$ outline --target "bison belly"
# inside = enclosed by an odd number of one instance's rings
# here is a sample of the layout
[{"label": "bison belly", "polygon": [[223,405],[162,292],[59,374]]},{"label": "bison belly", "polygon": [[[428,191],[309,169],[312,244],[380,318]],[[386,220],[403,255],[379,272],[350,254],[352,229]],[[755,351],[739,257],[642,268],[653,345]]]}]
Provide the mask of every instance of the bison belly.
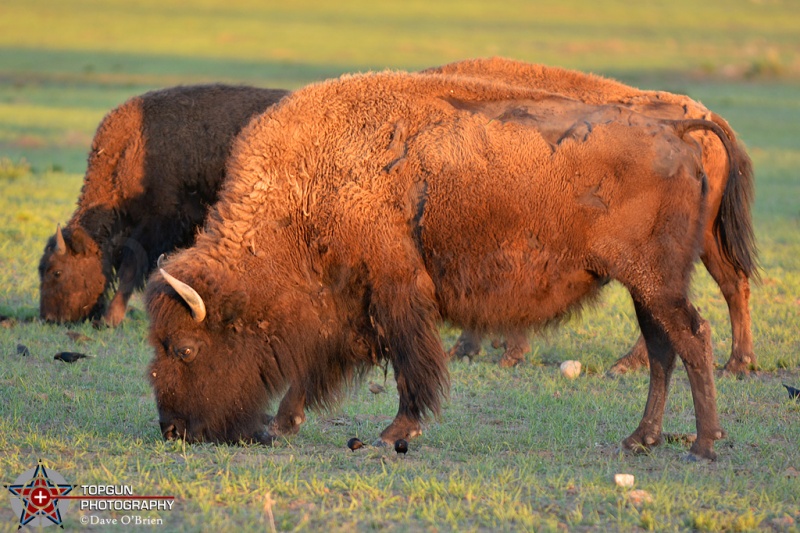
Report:
[{"label": "bison belly", "polygon": [[464,135],[425,141],[440,149],[424,152],[419,165],[430,178],[426,185],[426,199],[419,225],[419,238],[426,267],[434,282],[443,317],[465,327],[498,331],[540,324],[563,315],[585,297],[596,290],[599,278],[586,268],[586,231],[573,226],[576,220],[588,228],[597,208],[581,204],[574,180],[562,169],[553,168],[550,148],[538,133],[530,129],[508,124],[497,126],[497,138],[489,138],[486,144],[467,147],[449,144],[463,138],[476,139],[478,135]]}]

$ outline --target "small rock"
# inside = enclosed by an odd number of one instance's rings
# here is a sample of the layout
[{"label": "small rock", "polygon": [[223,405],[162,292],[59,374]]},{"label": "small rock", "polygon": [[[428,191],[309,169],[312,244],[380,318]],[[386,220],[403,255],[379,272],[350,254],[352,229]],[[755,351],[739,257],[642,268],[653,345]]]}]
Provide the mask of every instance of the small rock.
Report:
[{"label": "small rock", "polygon": [[614,474],[614,481],[617,486],[625,488],[629,488],[633,486],[635,481],[634,475],[628,474]]},{"label": "small rock", "polygon": [[385,388],[382,386],[378,384],[371,382],[369,385],[369,390],[374,394],[379,394],[385,392]]},{"label": "small rock", "polygon": [[26,346],[22,344],[17,344],[16,351],[17,355],[28,357],[26,356],[30,356],[30,352],[27,346]]},{"label": "small rock", "polygon": [[580,375],[581,371],[581,364],[579,361],[569,360],[561,363],[560,368],[561,372],[563,376],[569,379],[575,379]]},{"label": "small rock", "polygon": [[781,531],[785,531],[791,529],[795,525],[795,521],[790,515],[785,515],[781,517],[774,518],[770,521],[774,529]]},{"label": "small rock", "polygon": [[642,505],[652,503],[654,499],[651,494],[643,490],[638,489],[632,491],[627,495],[628,499],[634,506],[638,507]]}]

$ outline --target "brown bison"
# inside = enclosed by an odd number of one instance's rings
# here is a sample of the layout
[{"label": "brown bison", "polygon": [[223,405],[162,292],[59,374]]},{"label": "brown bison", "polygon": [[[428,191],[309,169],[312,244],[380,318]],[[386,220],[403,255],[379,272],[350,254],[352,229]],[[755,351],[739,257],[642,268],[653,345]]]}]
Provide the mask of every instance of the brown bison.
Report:
[{"label": "brown bison", "polygon": [[[171,256],[149,280],[146,298],[154,356],[149,368],[164,438],[194,441],[270,443],[277,436],[295,433],[304,419],[304,407],[323,407],[340,398],[343,386],[380,362],[393,365],[399,396],[399,412],[380,437],[386,444],[420,434],[422,417],[437,413],[448,388],[446,358],[435,326],[441,318],[476,331],[510,332],[550,323],[575,310],[612,278],[630,290],[650,357],[650,392],[641,425],[622,444],[633,451],[661,443],[663,411],[676,356],[681,356],[688,374],[695,406],[698,436],[690,451],[693,457],[714,458],[713,441],[723,436],[717,417],[709,328],[686,297],[691,273],[702,243],[707,189],[699,146],[688,133],[708,129],[729,146],[724,130],[710,120],[659,120],[613,104],[593,105],[536,90],[483,80],[417,74],[385,73],[349,77],[303,88],[251,122],[235,141],[227,168],[229,177],[194,246]],[[286,390],[274,419],[262,414],[269,402]],[[741,179],[733,163],[730,180]],[[733,256],[738,243],[726,241]]]},{"label": "brown bison", "polygon": [[[224,177],[224,164],[234,137],[248,121],[284,96],[287,91],[239,86],[203,85],[177,87],[151,92],[132,98],[109,113],[100,124],[93,140],[84,182],[77,208],[66,226],[49,239],[39,265],[40,285],[40,316],[47,321],[70,322],[100,318],[108,325],[117,325],[123,320],[128,300],[135,288],[141,288],[160,254],[190,244],[210,205],[214,203]],[[118,282],[117,292],[107,305],[107,299],[116,278]]]},{"label": "brown bison", "polygon": [[[708,119],[718,124],[734,144],[732,156],[740,170],[736,180],[729,180],[728,155],[718,137],[699,130],[691,135],[701,144],[703,165],[709,184],[701,259],[723,293],[729,308],[733,338],[730,358],[725,366],[726,371],[742,374],[758,366],[753,347],[749,306],[749,278],[757,274],[756,256],[750,210],[753,194],[753,178],[751,162],[745,151],[736,141],[735,134],[724,120],[697,102],[686,96],[657,91],[643,91],[603,77],[575,71],[499,58],[462,61],[430,69],[424,72],[456,76],[485,78],[559,94],[594,105],[617,104],[650,117],[672,119]],[[616,374],[648,365],[645,338],[641,337],[627,355],[616,362],[611,371]],[[501,366],[515,365],[528,350],[527,331],[509,334]],[[455,356],[474,355],[480,351],[480,334],[466,330],[451,351]],[[731,245],[740,247],[734,255],[725,252]],[[730,187],[729,202],[722,201],[725,192]],[[721,219],[728,219],[728,226],[718,224]]]}]

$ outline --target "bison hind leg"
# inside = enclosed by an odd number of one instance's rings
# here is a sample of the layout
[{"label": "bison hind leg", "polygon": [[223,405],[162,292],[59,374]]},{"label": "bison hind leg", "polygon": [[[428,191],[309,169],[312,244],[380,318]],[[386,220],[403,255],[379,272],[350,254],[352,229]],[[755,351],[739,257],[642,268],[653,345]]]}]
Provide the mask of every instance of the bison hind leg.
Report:
[{"label": "bison hind leg", "polygon": [[717,411],[709,326],[685,297],[669,297],[650,301],[646,304],[634,298],[637,317],[647,348],[650,370],[650,387],[644,414],[639,425],[632,435],[623,441],[623,447],[632,451],[651,448],[663,442],[662,423],[671,375],[675,365],[676,355],[681,357],[689,378],[695,410],[697,437],[689,452],[689,458],[714,460],[713,442],[723,437],[724,433],[720,428]]},{"label": "bison hind leg", "polygon": [[645,452],[663,442],[662,429],[663,416],[668,394],[669,382],[675,366],[676,354],[673,346],[665,330],[647,306],[634,301],[636,313],[642,333],[644,348],[644,354],[649,358],[650,378],[649,389],[645,412],[639,425],[633,433],[623,441],[622,445],[625,450],[635,453]]},{"label": "bison hind leg", "polygon": [[713,239],[713,235],[707,233],[704,245],[705,250],[701,258],[707,269],[718,285],[728,305],[732,334],[731,356],[725,366],[723,371],[739,376],[747,375],[750,371],[759,368],[753,345],[750,310],[749,309],[750,287],[749,278],[745,273],[737,271],[722,255]]}]

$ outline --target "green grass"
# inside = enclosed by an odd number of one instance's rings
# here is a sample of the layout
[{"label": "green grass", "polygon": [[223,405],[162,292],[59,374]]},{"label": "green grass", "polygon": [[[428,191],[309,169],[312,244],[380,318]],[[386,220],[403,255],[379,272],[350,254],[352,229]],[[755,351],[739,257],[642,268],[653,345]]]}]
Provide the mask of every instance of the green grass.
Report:
[{"label": "green grass", "polygon": [[[800,37],[800,4],[775,1],[602,3],[574,0],[554,3],[424,2],[238,2],[9,0],[0,5],[0,313],[20,320],[0,333],[0,471],[6,484],[40,460],[74,484],[129,484],[137,494],[175,495],[175,510],[157,514],[167,531],[270,530],[270,514],[278,530],[593,530],[797,531],[800,523],[800,448],[800,403],[789,401],[781,383],[800,385]],[[372,395],[364,384],[349,393],[341,406],[325,414],[312,413],[298,436],[273,447],[185,445],[161,442],[153,397],[144,375],[152,353],[145,339],[147,324],[140,296],[134,298],[131,317],[118,330],[93,330],[88,324],[71,327],[93,339],[81,346],[64,335],[67,328],[26,321],[38,313],[37,263],[46,239],[74,210],[93,130],[106,112],[134,94],[168,85],[219,80],[289,88],[344,72],[384,68],[415,69],[486,54],[500,55],[606,73],[638,86],[687,93],[728,119],[748,146],[756,167],[757,193],[754,215],[764,281],[752,291],[754,345],[763,371],[742,381],[724,377],[717,380],[720,418],[729,436],[716,444],[720,460],[711,464],[686,464],[682,444],[667,444],[646,456],[621,456],[615,447],[638,424],[647,394],[646,374],[606,379],[604,372],[633,342],[638,332],[629,297],[617,284],[609,287],[597,305],[563,326],[534,339],[526,365],[506,371],[493,364],[500,352],[490,348],[471,364],[452,362],[452,391],[441,418],[430,422],[405,458],[370,448],[351,453],[344,444],[353,435],[372,441],[396,412],[397,400],[390,374],[384,394]],[[712,324],[715,361],[721,366],[729,355],[731,337],[725,303],[710,277],[698,266],[692,298]],[[677,368],[665,419],[667,432],[693,432],[694,415],[685,372]],[[654,501],[636,507],[611,479],[618,472],[632,473]],[[556,364],[567,359],[580,359],[589,373],[572,382],[560,377]],[[66,349],[96,356],[71,365],[53,361],[53,354]],[[0,503],[0,532],[18,529],[9,505]],[[83,529],[75,503],[65,519],[66,528]],[[459,331],[442,326],[444,344],[451,345]],[[30,357],[16,356],[17,343],[30,347]],[[124,513],[98,512],[95,516],[120,519]],[[383,373],[376,371],[367,380],[384,384]]]}]

